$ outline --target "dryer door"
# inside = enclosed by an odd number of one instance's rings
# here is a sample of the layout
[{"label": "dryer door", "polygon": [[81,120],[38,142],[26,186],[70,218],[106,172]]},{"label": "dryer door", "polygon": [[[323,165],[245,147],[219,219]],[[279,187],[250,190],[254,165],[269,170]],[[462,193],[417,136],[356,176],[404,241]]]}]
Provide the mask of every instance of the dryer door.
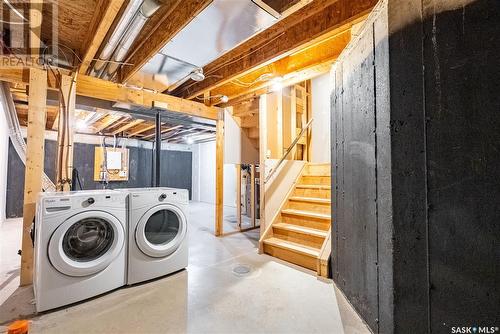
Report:
[{"label": "dryer door", "polygon": [[145,255],[157,258],[162,257],[166,257],[173,253],[179,246],[185,238],[187,233],[187,223],[186,218],[182,211],[176,206],[169,204],[162,204],[154,207],[149,210],[142,216],[137,225],[135,233],[135,238],[137,246]]},{"label": "dryer door", "polygon": [[69,276],[85,276],[94,274],[103,270],[110,265],[122,250],[124,246],[125,236],[124,227],[116,217],[106,212],[100,211],[88,211],[74,215],[62,223],[55,231],[51,237],[48,247],[49,260],[58,271]]}]

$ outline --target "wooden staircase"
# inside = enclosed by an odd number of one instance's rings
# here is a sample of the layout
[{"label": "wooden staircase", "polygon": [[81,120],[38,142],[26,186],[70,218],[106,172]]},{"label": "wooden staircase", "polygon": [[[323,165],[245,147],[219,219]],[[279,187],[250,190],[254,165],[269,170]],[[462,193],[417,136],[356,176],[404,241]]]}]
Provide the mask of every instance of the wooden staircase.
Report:
[{"label": "wooden staircase", "polygon": [[283,203],[280,212],[266,231],[261,240],[261,249],[265,253],[309,269],[317,271],[318,275],[328,277],[328,258],[330,254],[331,212],[331,189],[330,164],[306,164],[293,189]]}]

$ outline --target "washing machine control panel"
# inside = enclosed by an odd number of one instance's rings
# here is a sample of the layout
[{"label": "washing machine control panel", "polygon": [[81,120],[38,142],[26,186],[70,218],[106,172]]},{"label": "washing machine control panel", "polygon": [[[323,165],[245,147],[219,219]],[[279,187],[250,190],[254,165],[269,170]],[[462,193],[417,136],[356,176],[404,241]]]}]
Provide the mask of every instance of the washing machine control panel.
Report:
[{"label": "washing machine control panel", "polygon": [[43,200],[43,205],[44,209],[47,213],[64,211],[79,207],[90,208],[95,206],[125,204],[125,197],[121,194],[105,194],[93,193],[93,194],[71,195],[66,194],[49,196],[49,195],[44,196]]}]

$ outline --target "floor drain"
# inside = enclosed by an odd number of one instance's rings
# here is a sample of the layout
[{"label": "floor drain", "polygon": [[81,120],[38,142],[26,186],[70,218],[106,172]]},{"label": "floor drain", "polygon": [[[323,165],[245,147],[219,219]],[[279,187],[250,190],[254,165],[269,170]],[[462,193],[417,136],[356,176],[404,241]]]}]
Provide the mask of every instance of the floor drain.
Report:
[{"label": "floor drain", "polygon": [[232,271],[237,276],[247,276],[251,271],[251,267],[247,265],[243,264],[239,264],[235,266]]}]

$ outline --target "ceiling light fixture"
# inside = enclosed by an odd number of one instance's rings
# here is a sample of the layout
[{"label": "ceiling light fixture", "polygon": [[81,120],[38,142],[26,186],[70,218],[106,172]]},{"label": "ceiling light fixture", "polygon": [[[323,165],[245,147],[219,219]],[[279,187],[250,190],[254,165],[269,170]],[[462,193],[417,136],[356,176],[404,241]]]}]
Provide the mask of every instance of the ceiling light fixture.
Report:
[{"label": "ceiling light fixture", "polygon": [[194,141],[192,137],[187,137],[186,139],[185,137],[186,143],[190,145],[194,143]]},{"label": "ceiling light fixture", "polygon": [[223,94],[220,98],[220,102],[223,103],[227,103],[229,100],[228,96],[224,95]]},{"label": "ceiling light fixture", "polygon": [[85,130],[87,127],[86,122],[84,120],[81,120],[77,121],[77,122],[76,126],[78,130]]},{"label": "ceiling light fixture", "polygon": [[190,78],[191,79],[198,82],[201,81],[202,81],[205,79],[205,75],[203,73],[203,69],[201,68],[197,68],[191,72],[189,76]]},{"label": "ceiling light fixture", "polygon": [[271,80],[271,91],[273,92],[277,92],[282,90],[283,86],[283,78],[281,77],[276,77]]}]

